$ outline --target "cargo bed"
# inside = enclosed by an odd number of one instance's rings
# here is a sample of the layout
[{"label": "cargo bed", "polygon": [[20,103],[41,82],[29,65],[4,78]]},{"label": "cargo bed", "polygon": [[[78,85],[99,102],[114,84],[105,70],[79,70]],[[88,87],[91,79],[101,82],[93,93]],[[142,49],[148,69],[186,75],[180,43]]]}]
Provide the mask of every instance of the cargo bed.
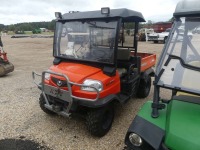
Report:
[{"label": "cargo bed", "polygon": [[[156,54],[146,53],[138,52],[137,55],[138,56],[142,57],[141,58],[141,72],[143,72],[148,69],[154,66],[156,62]],[[134,56],[134,52],[131,52],[131,55]]]}]

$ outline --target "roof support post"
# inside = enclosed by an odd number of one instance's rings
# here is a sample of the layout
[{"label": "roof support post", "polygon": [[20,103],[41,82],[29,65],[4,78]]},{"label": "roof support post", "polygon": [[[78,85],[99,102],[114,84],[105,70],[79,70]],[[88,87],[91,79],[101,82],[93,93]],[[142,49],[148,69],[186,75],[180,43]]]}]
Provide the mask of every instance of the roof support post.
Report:
[{"label": "roof support post", "polygon": [[135,48],[135,54],[133,55],[137,56],[137,52],[138,40],[138,33],[139,23],[137,22],[135,22],[135,28],[134,39],[134,43],[133,47]]}]

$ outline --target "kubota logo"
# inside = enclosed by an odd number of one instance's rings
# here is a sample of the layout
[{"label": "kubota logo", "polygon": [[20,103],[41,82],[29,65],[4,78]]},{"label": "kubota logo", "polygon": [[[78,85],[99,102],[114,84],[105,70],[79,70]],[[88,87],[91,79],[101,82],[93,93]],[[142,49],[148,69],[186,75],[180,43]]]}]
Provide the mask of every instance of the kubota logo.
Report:
[{"label": "kubota logo", "polygon": [[57,84],[59,87],[62,86],[62,81],[58,80],[57,83]]}]

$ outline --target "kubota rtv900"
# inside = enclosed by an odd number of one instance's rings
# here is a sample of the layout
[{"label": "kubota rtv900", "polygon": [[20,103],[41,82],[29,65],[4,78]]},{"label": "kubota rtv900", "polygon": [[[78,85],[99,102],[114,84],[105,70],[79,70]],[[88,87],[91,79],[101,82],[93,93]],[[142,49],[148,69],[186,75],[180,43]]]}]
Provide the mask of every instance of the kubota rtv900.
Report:
[{"label": "kubota rtv900", "polygon": [[[139,97],[143,98],[149,95],[151,84],[151,76],[155,73],[151,67],[156,63],[156,56],[153,54],[137,53],[137,35],[139,22],[143,22],[145,21],[141,13],[126,9],[116,9],[102,8],[101,11],[78,12],[61,15],[61,13],[56,13],[57,18],[54,37],[53,54],[55,58],[51,67],[42,73],[42,80],[40,84],[37,84],[42,93],[39,99],[40,106],[43,111],[49,114],[59,114],[67,117],[74,113],[78,113],[83,114],[86,118],[86,124],[89,131],[96,136],[103,136],[108,132],[112,124],[114,116],[114,112],[113,103],[117,102],[124,103],[136,94]],[[120,30],[124,32],[125,27],[123,25],[127,23],[133,23],[135,30],[133,38],[125,44],[123,40],[119,40],[120,34]],[[36,73],[33,73],[33,77],[35,77]]]}]

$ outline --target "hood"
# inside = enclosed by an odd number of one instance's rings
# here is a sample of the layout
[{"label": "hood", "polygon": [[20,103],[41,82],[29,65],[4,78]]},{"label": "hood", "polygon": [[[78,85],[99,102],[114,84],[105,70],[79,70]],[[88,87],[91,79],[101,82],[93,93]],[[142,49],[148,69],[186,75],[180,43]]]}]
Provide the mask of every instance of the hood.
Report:
[{"label": "hood", "polygon": [[73,82],[79,83],[83,81],[84,79],[97,73],[101,71],[101,69],[94,67],[82,64],[74,63],[65,62],[61,62],[60,64],[52,66],[51,68],[50,66],[50,70],[52,70],[54,72],[61,73],[67,75],[70,81]]},{"label": "hood", "polygon": [[166,134],[165,143],[167,147],[173,150],[187,150],[192,149],[196,150],[200,148],[200,129],[199,131],[200,123],[200,104],[198,104],[187,102],[176,100],[172,100],[169,105],[168,108],[167,120],[166,127]]}]

